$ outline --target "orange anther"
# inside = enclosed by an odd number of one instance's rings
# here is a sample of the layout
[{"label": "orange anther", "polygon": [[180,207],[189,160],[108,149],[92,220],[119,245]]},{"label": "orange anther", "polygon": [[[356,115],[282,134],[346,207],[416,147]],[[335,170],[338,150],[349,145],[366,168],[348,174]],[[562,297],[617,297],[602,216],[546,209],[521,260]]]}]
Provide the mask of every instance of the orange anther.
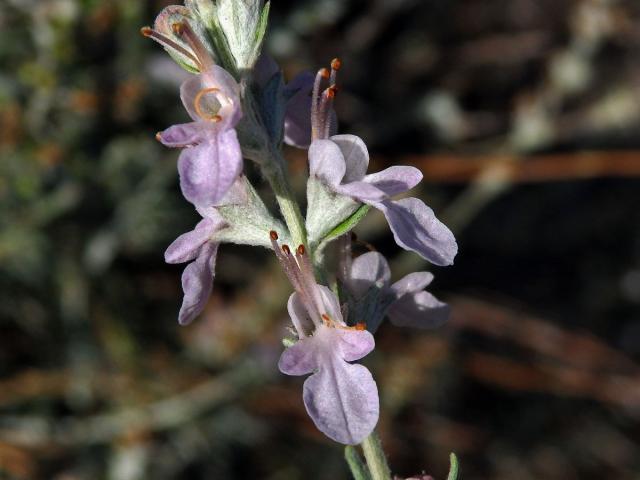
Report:
[{"label": "orange anther", "polygon": [[140,29],[140,33],[144,36],[147,37],[151,36],[151,35],[153,31],[151,27],[145,26]]},{"label": "orange anther", "polygon": [[282,249],[283,251],[286,255],[291,255],[291,252],[289,246],[285,244],[286,245],[282,245]]},{"label": "orange anther", "polygon": [[338,70],[341,68],[341,60],[338,58],[334,58],[331,62],[331,67],[332,69],[337,71]]},{"label": "orange anther", "polygon": [[297,253],[300,255],[304,255],[305,253],[305,248],[303,244],[300,244],[297,249]]},{"label": "orange anther", "polygon": [[360,322],[356,324],[355,327],[356,330],[361,331],[366,330],[366,323],[362,322]]},{"label": "orange anther", "polygon": [[183,34],[184,30],[184,24],[180,22],[175,22],[177,23],[172,24],[172,29],[173,33],[179,36],[180,36]]},{"label": "orange anther", "polygon": [[269,234],[271,239],[274,240],[278,240],[279,237],[278,236],[277,232],[273,230],[271,230]]},{"label": "orange anther", "polygon": [[159,133],[156,133],[155,138],[157,141],[162,141],[161,132],[157,132]]},{"label": "orange anther", "polygon": [[322,78],[328,79],[330,77],[330,73],[328,69],[326,68],[322,68],[319,72]]}]

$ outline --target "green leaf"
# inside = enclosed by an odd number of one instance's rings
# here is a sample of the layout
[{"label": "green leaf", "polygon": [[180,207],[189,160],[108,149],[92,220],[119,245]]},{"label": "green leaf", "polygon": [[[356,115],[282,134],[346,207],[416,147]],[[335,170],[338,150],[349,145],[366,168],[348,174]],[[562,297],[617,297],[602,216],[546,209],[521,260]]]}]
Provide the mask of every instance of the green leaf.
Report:
[{"label": "green leaf", "polygon": [[254,64],[257,60],[260,55],[264,38],[266,33],[270,8],[270,1],[265,3],[265,4],[261,12],[259,20],[255,32],[255,39],[254,44],[253,57],[251,63]]},{"label": "green leaf", "polygon": [[369,211],[371,207],[369,205],[363,204],[350,216],[345,220],[334,228],[324,237],[320,243],[319,249],[322,249],[329,242],[349,232],[360,222]]},{"label": "green leaf", "polygon": [[451,452],[450,457],[450,469],[449,474],[447,478],[447,480],[457,480],[458,476],[458,468],[459,470],[458,460],[455,454]]}]

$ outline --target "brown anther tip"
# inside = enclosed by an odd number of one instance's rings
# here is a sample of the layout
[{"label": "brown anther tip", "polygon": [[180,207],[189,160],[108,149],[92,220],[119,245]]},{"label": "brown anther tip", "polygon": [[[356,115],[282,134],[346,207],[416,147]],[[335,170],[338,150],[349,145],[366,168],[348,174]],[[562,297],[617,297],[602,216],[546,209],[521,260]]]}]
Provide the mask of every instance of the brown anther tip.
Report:
[{"label": "brown anther tip", "polygon": [[320,69],[319,73],[321,76],[321,77],[326,79],[330,78],[330,72],[327,68],[323,68],[321,69]]},{"label": "brown anther tip", "polygon": [[330,322],[330,319],[328,315],[326,314],[322,314],[321,317],[324,321],[329,322]]},{"label": "brown anther tip", "polygon": [[217,114],[215,116],[214,114],[211,118],[212,121],[218,123],[216,122],[220,122],[222,120],[222,116]]},{"label": "brown anther tip", "polygon": [[300,244],[297,249],[297,253],[300,255],[304,255],[305,253],[305,248],[303,244]]},{"label": "brown anther tip", "polygon": [[147,37],[151,36],[152,32],[153,32],[152,28],[148,26],[145,26],[140,29],[140,33],[144,36]]},{"label": "brown anther tip", "polygon": [[161,132],[157,132],[155,136],[155,139],[160,142],[161,140],[162,142]]},{"label": "brown anther tip", "polygon": [[341,60],[338,58],[334,58],[331,62],[331,68],[336,71],[340,69],[342,64]]},{"label": "brown anther tip", "polygon": [[286,245],[282,245],[282,249],[283,251],[286,255],[291,255],[291,252],[289,246],[285,244]]},{"label": "brown anther tip", "polygon": [[366,330],[366,323],[360,322],[355,325],[355,329],[359,331],[363,331]]},{"label": "brown anther tip", "polygon": [[172,29],[173,33],[180,36],[184,31],[184,23],[180,22],[175,22],[177,23],[172,24]]},{"label": "brown anther tip", "polygon": [[278,240],[279,237],[278,236],[277,232],[273,230],[272,229],[269,233],[271,240]]},{"label": "brown anther tip", "polygon": [[334,85],[328,88],[327,88],[326,92],[327,98],[331,99],[335,98],[336,95],[338,91],[338,88]]}]

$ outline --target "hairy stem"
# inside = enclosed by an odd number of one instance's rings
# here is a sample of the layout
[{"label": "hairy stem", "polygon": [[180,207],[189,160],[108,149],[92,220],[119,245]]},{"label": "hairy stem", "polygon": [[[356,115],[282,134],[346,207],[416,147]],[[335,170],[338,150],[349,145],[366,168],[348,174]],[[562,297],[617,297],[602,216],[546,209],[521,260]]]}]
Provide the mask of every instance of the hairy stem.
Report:
[{"label": "hairy stem", "polygon": [[355,480],[371,480],[371,477],[357,450],[354,446],[349,445],[345,447],[345,458],[348,464],[354,479]]},{"label": "hairy stem", "polygon": [[307,235],[303,217],[293,194],[288,178],[286,170],[286,164],[279,150],[273,148],[271,151],[271,161],[263,163],[263,172],[273,190],[280,209],[290,233],[294,246],[301,244],[307,245]]},{"label": "hairy stem", "polygon": [[361,445],[371,476],[371,480],[391,480],[391,473],[377,433],[374,431],[363,441]]}]

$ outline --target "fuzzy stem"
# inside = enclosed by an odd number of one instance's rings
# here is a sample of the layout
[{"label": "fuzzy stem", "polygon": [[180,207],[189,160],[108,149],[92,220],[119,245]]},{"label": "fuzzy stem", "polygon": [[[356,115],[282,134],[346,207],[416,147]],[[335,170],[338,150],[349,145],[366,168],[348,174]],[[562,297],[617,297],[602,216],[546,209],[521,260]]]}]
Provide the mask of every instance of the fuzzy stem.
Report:
[{"label": "fuzzy stem", "polygon": [[370,472],[372,480],[391,480],[391,473],[384,454],[379,437],[374,430],[362,443],[363,452]]},{"label": "fuzzy stem", "polygon": [[371,480],[371,477],[369,473],[358,452],[354,446],[349,445],[345,447],[345,459],[347,462],[354,479],[355,480]]},{"label": "fuzzy stem", "polygon": [[273,190],[280,209],[290,233],[294,247],[296,247],[301,244],[307,245],[307,235],[303,217],[293,194],[286,171],[286,165],[281,153],[278,149],[272,148],[271,155],[271,161],[263,163],[263,172]]}]

